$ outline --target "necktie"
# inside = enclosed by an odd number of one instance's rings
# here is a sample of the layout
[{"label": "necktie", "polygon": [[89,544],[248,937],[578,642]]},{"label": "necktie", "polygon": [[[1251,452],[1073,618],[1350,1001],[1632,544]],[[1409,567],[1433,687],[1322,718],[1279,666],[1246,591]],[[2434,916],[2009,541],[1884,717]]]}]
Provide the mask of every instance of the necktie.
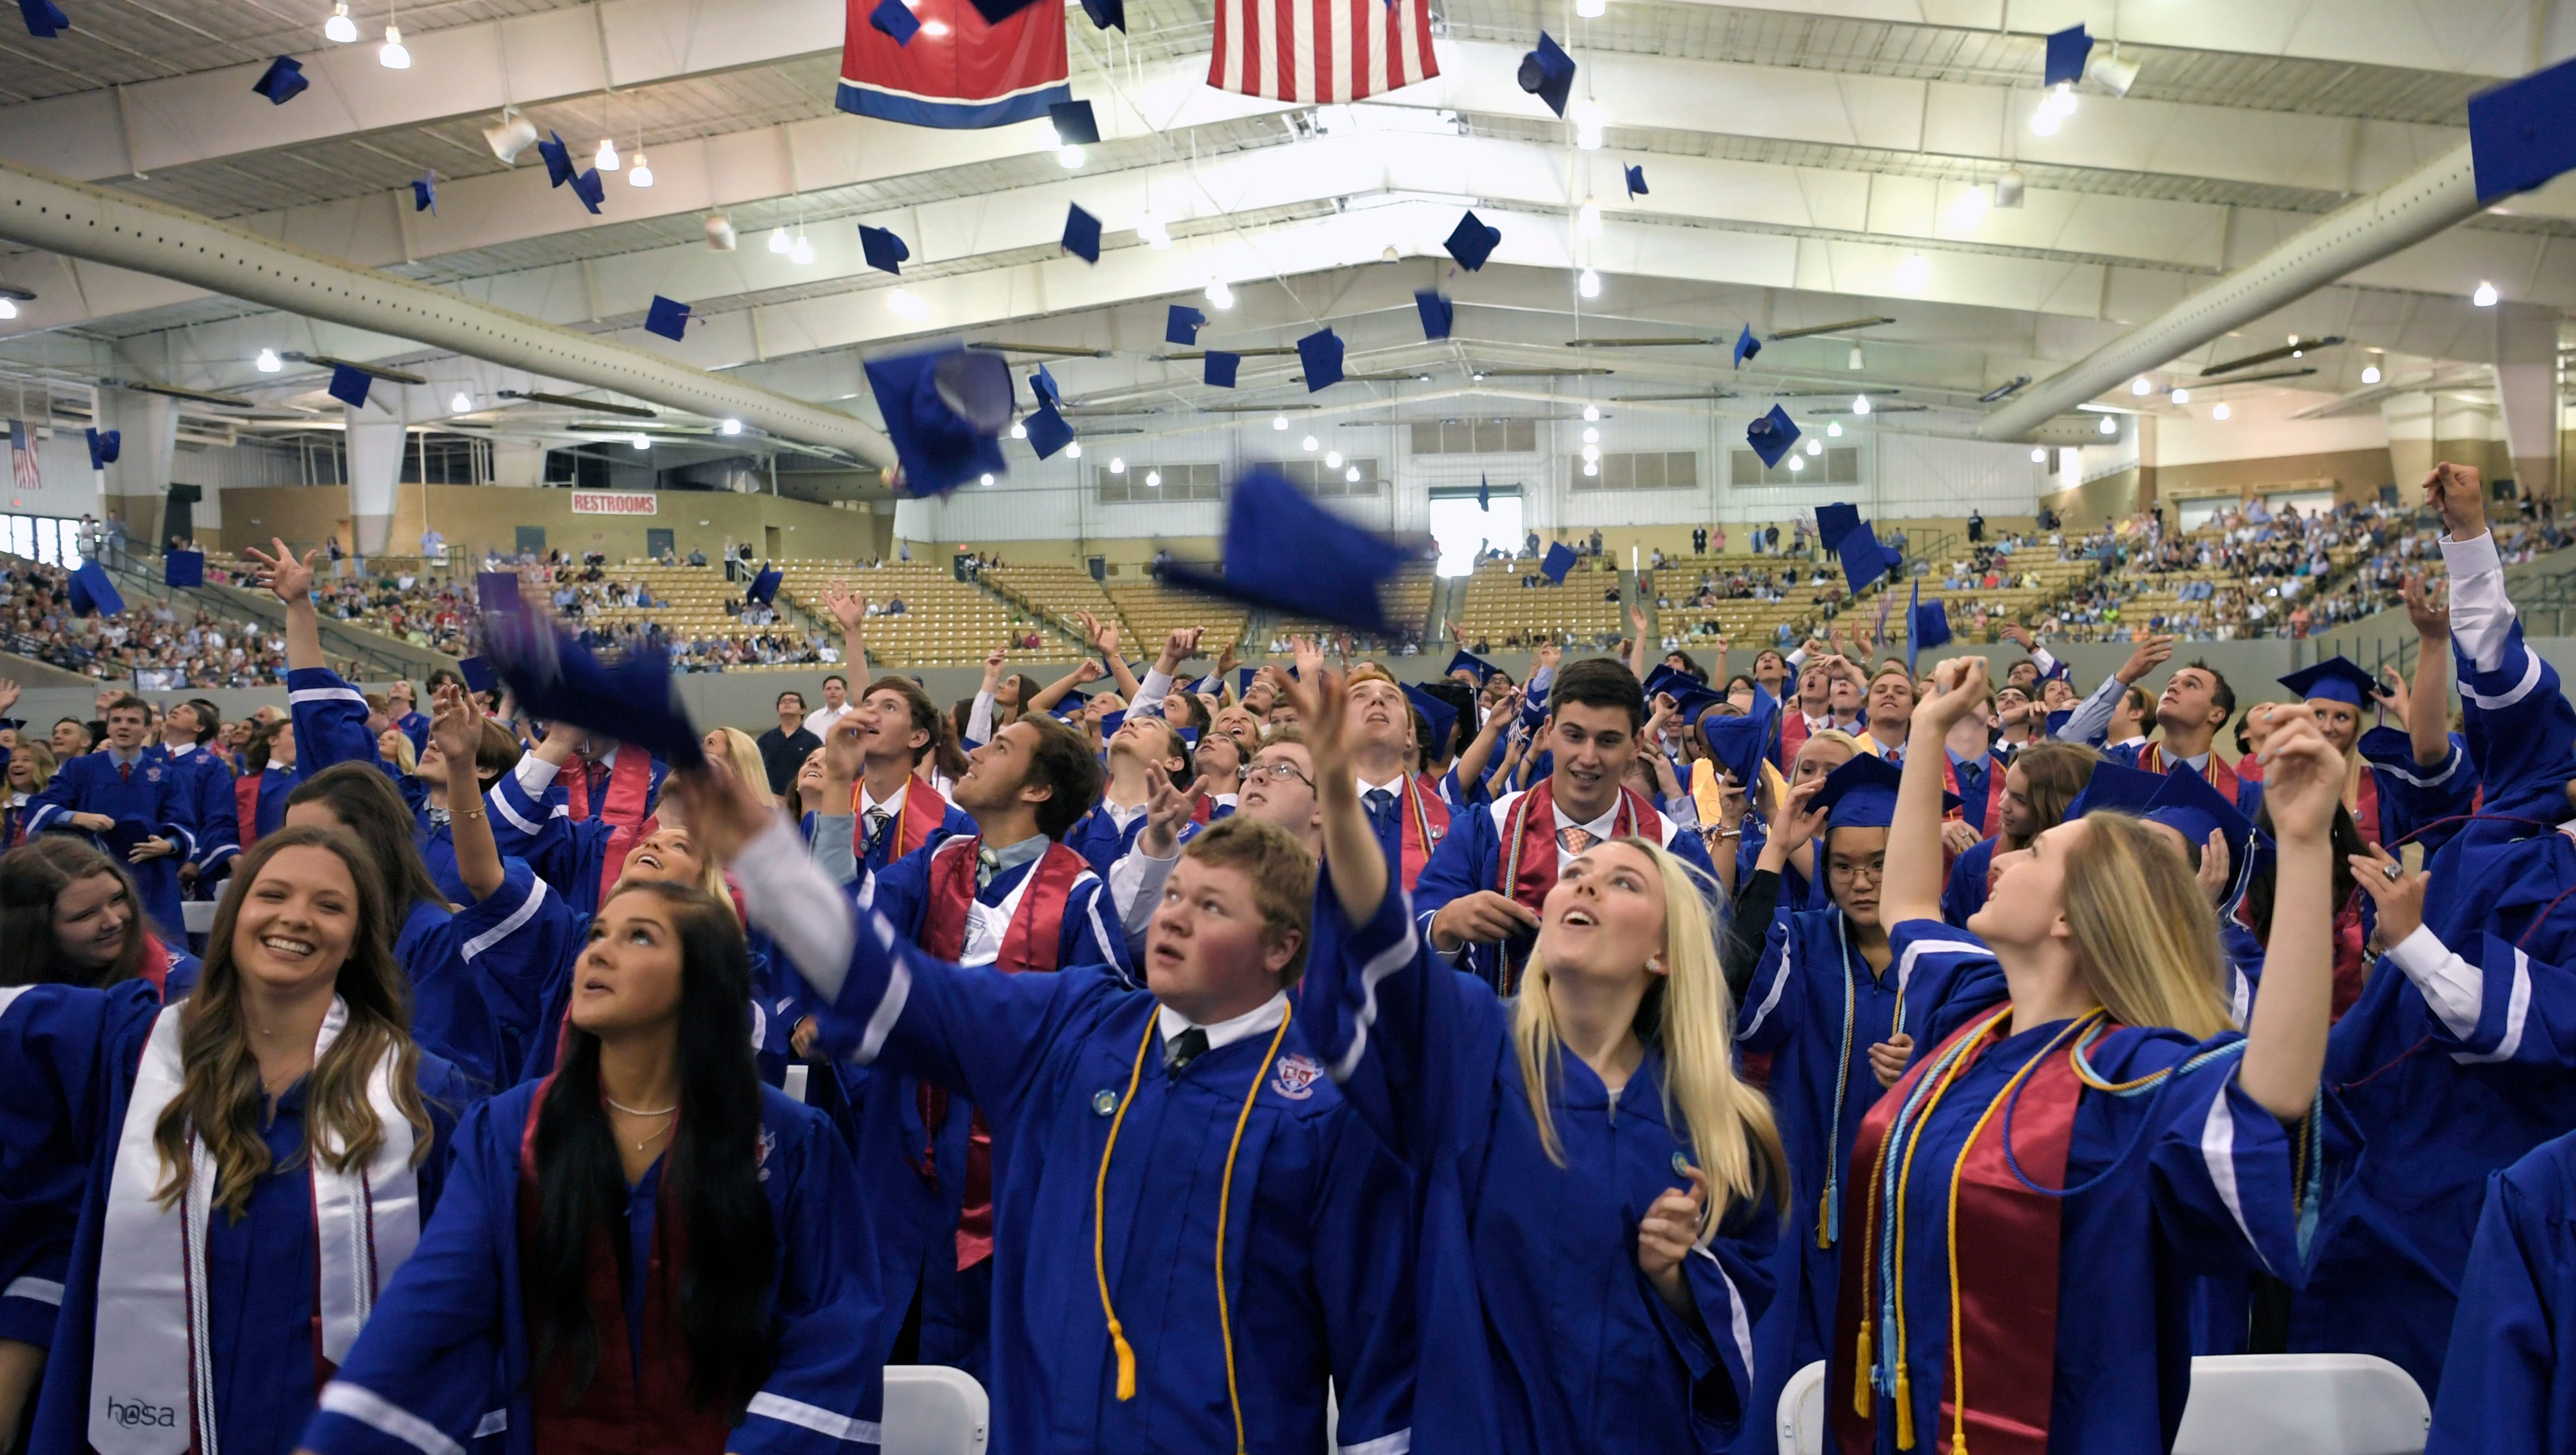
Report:
[{"label": "necktie", "polygon": [[1559,830],[1558,839],[1561,846],[1567,853],[1579,855],[1596,841],[1593,835],[1586,829],[1574,826],[1568,826]]},{"label": "necktie", "polygon": [[1166,1051],[1166,1069],[1169,1074],[1177,1076],[1189,1064],[1208,1049],[1209,1043],[1207,1033],[1201,1027],[1189,1026],[1169,1044]]},{"label": "necktie", "polygon": [[977,859],[976,884],[979,892],[988,887],[998,872],[998,855],[989,848],[979,848]]},{"label": "necktie", "polygon": [[132,762],[120,761],[118,766],[121,783],[130,782],[133,767]]},{"label": "necktie", "polygon": [[1391,791],[1384,789],[1370,789],[1363,796],[1372,827],[1382,833],[1393,813],[1395,796]]},{"label": "necktie", "polygon": [[891,813],[884,809],[870,809],[864,815],[866,847],[871,850],[875,847],[891,817]]},{"label": "necktie", "polygon": [[586,767],[586,788],[592,818],[603,817],[603,792],[611,771],[604,765],[594,762]]}]

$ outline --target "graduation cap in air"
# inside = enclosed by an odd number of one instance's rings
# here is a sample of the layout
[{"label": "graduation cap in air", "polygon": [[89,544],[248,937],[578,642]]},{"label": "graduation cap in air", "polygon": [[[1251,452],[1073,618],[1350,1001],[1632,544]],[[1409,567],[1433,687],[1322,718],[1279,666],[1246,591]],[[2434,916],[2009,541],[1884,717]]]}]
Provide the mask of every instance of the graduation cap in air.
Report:
[{"label": "graduation cap in air", "polygon": [[1443,670],[1444,677],[1461,672],[1471,672],[1475,675],[1476,684],[1480,687],[1494,676],[1505,675],[1500,667],[1475,654],[1462,650],[1457,652]]},{"label": "graduation cap in air", "polygon": [[1422,716],[1429,730],[1425,745],[1425,752],[1434,757],[1445,756],[1450,747],[1454,746],[1454,734],[1460,713],[1455,706],[1414,684],[1405,684],[1402,689],[1407,699]]},{"label": "graduation cap in air", "polygon": [[1007,364],[998,354],[952,347],[865,361],[866,376],[900,463],[905,491],[917,497],[947,494],[982,474],[1001,474],[1006,468],[997,435],[1008,426],[1013,406],[1013,388]]},{"label": "graduation cap in air", "polygon": [[1801,432],[1782,406],[1775,404],[1769,413],[1752,421],[1747,430],[1746,439],[1767,468],[1776,467],[1800,438]]},{"label": "graduation cap in air", "polygon": [[1050,104],[1047,112],[1061,145],[1091,145],[1099,143],[1101,138],[1092,104],[1086,100],[1071,100]]},{"label": "graduation cap in air", "polygon": [[1052,403],[1045,403],[1028,415],[1024,421],[1028,440],[1040,460],[1050,458],[1074,440],[1075,432]]},{"label": "graduation cap in air", "polygon": [[869,25],[890,37],[900,46],[907,46],[921,28],[921,23],[904,0],[881,0],[869,13]]},{"label": "graduation cap in air", "polygon": [[2221,835],[2228,851],[2230,874],[2223,905],[2229,909],[2248,883],[2253,865],[2254,825],[2246,815],[2188,765],[2180,765],[2163,775],[2144,775],[2157,779],[2155,789],[2139,816],[2172,828],[2196,849],[2206,845],[2213,832]]},{"label": "graduation cap in air", "polygon": [[1345,349],[1343,341],[1328,326],[1297,340],[1297,350],[1306,374],[1306,385],[1310,394],[1342,381],[1344,374],[1343,364]]},{"label": "graduation cap in air", "polygon": [[1060,388],[1047,367],[1040,364],[1029,377],[1033,394],[1043,407],[1060,408],[1062,403]]},{"label": "graduation cap in air", "polygon": [[858,228],[865,260],[871,268],[900,276],[900,264],[911,257],[909,247],[891,230],[860,224]]},{"label": "graduation cap in air", "polygon": [[2466,107],[2477,198],[2481,206],[2499,197],[2533,189],[2576,166],[2576,61],[2566,61],[2473,97]]},{"label": "graduation cap in air", "polygon": [[538,149],[546,167],[551,187],[560,187],[573,180],[575,172],[567,145],[562,141],[558,132],[549,132],[548,139],[538,142]]},{"label": "graduation cap in air", "polygon": [[88,452],[93,471],[103,470],[106,465],[117,462],[121,455],[121,431],[90,428],[85,433]]},{"label": "graduation cap in air", "polygon": [[1242,356],[1232,352],[1208,350],[1203,357],[1203,382],[1212,387],[1234,388]]},{"label": "graduation cap in air", "polygon": [[1629,164],[1624,167],[1624,176],[1626,192],[1631,198],[1650,194],[1641,164]]},{"label": "graduation cap in air", "polygon": [[2076,83],[2082,79],[2093,42],[2083,24],[2078,24],[2047,36],[2044,82],[2047,86]]},{"label": "graduation cap in air", "polygon": [[415,212],[426,211],[436,214],[436,191],[437,175],[433,169],[412,181],[410,185],[413,195]]},{"label": "graduation cap in air", "polygon": [[1677,697],[1687,687],[1700,687],[1705,685],[1684,671],[1667,663],[1658,665],[1648,673],[1641,685],[1644,695],[1650,702],[1658,693],[1671,693]]},{"label": "graduation cap in air", "polygon": [[1102,222],[1077,204],[1070,204],[1061,240],[1061,246],[1064,251],[1083,258],[1087,263],[1097,264],[1101,252]]},{"label": "graduation cap in air", "polygon": [[291,57],[282,55],[273,59],[252,89],[276,105],[282,105],[309,88],[310,82],[303,76],[301,63]]},{"label": "graduation cap in air", "polygon": [[686,326],[691,320],[692,306],[657,294],[652,299],[644,326],[648,332],[677,342],[684,339]]},{"label": "graduation cap in air", "polygon": [[2277,679],[2281,685],[2297,693],[2302,700],[2320,699],[2344,703],[2357,708],[2373,705],[2380,684],[2366,671],[2339,654]]},{"label": "graduation cap in air", "polygon": [[1753,711],[1739,717],[1710,717],[1704,707],[1690,719],[1697,727],[1711,755],[1738,785],[1749,792],[1758,782],[1773,743],[1779,718],[1776,700],[1766,702],[1758,696]]},{"label": "graduation cap in air", "polygon": [[1237,482],[1228,501],[1222,552],[1223,576],[1180,564],[1166,567],[1166,582],[1299,617],[1311,617],[1379,635],[1387,631],[1378,588],[1404,565],[1409,553],[1326,511],[1273,468],[1261,467]]},{"label": "graduation cap in air", "polygon": [[1561,586],[1566,576],[1575,565],[1577,557],[1571,549],[1561,541],[1552,544],[1541,563],[1541,571],[1553,583]]},{"label": "graduation cap in air", "polygon": [[352,407],[365,408],[373,376],[364,370],[346,365],[336,365],[327,389],[330,396]]},{"label": "graduation cap in air", "polygon": [[1500,242],[1501,233],[1499,228],[1484,223],[1468,210],[1444,242],[1444,246],[1458,263],[1471,272],[1480,270]]},{"label": "graduation cap in air", "polygon": [[1453,302],[1433,290],[1418,290],[1414,297],[1426,340],[1438,340],[1450,337],[1454,326],[1455,308]]},{"label": "graduation cap in air", "polygon": [[125,604],[105,569],[96,560],[86,560],[71,575],[69,592],[75,615],[117,615],[125,611]]},{"label": "graduation cap in air", "polygon": [[756,576],[745,592],[745,600],[750,603],[765,605],[773,604],[784,575],[778,568],[765,564],[763,568]]},{"label": "graduation cap in air", "polygon": [[476,574],[476,593],[478,610],[485,613],[499,613],[525,610],[525,604],[520,579],[510,571],[483,571]]},{"label": "graduation cap in air", "polygon": [[973,6],[988,25],[997,26],[1028,7],[1035,0],[972,0]]},{"label": "graduation cap in air", "polygon": [[680,700],[666,654],[653,647],[640,648],[613,665],[604,663],[582,644],[524,606],[517,610],[484,613],[485,656],[491,667],[532,717],[561,721],[638,746],[678,770],[704,762],[700,736]]},{"label": "graduation cap in air", "polygon": [[1087,707],[1090,695],[1075,691],[1068,691],[1059,700],[1051,714],[1060,720],[1069,722],[1078,719]]},{"label": "graduation cap in air", "polygon": [[1206,326],[1208,319],[1203,311],[1187,305],[1173,304],[1168,307],[1165,342],[1182,347],[1190,347],[1196,345],[1198,332]]},{"label": "graduation cap in air", "polygon": [[499,678],[488,659],[480,655],[460,659],[459,668],[468,691],[475,693],[498,693],[501,686]]},{"label": "graduation cap in air", "polygon": [[68,17],[52,0],[19,0],[23,20],[29,33],[36,38],[50,39],[72,27]]},{"label": "graduation cap in air", "polygon": [[1537,47],[1523,57],[1517,72],[1517,81],[1523,91],[1540,97],[1559,118],[1565,115],[1576,68],[1571,56],[1543,31]]},{"label": "graduation cap in air", "polygon": [[1739,368],[1748,360],[1758,355],[1763,346],[1760,340],[1753,335],[1748,324],[1741,327],[1739,335],[1732,348],[1732,362],[1734,367]]},{"label": "graduation cap in air", "polygon": [[164,560],[164,584],[174,588],[203,586],[204,553],[197,551],[174,550],[166,553]]},{"label": "graduation cap in air", "polygon": [[595,167],[583,170],[571,179],[571,188],[589,213],[599,214],[604,200],[604,183]]},{"label": "graduation cap in air", "polygon": [[1093,23],[1096,29],[1103,30],[1114,28],[1126,31],[1123,0],[1082,0],[1082,7],[1086,15]]},{"label": "graduation cap in air", "polygon": [[1489,512],[1491,498],[1489,477],[1480,473],[1480,480],[1476,499],[1480,510]]},{"label": "graduation cap in air", "polygon": [[1908,673],[1915,672],[1919,651],[1945,645],[1953,639],[1944,601],[1938,598],[1926,603],[1920,599],[1920,580],[1914,582],[1909,597],[1907,659]]}]

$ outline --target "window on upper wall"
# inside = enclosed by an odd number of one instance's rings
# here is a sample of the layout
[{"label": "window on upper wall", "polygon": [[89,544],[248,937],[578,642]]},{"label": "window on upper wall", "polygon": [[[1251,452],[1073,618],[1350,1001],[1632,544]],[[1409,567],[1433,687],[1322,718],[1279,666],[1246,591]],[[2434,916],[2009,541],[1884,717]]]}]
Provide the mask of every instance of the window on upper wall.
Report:
[{"label": "window on upper wall", "polygon": [[1537,449],[1536,420],[1524,418],[1476,418],[1414,423],[1410,425],[1410,452],[1415,455],[1506,453],[1534,453]]},{"label": "window on upper wall", "polygon": [[1598,461],[1598,473],[1587,476],[1583,471],[1584,462],[1578,458],[1569,460],[1570,480],[1574,491],[1695,488],[1699,484],[1695,451],[1604,453]]},{"label": "window on upper wall", "polygon": [[1211,463],[1189,464],[1156,464],[1129,461],[1124,472],[1113,473],[1105,464],[1094,469],[1097,497],[1102,504],[1214,501],[1222,498],[1221,466]]},{"label": "window on upper wall", "polygon": [[[1860,450],[1851,446],[1828,447],[1820,456],[1805,456],[1802,449],[1790,456],[1784,456],[1777,466],[1764,468],[1758,455],[1748,448],[1731,451],[1731,480],[1735,486],[1848,486],[1860,484]],[[1798,458],[1803,468],[1791,470],[1790,459]]]},{"label": "window on upper wall", "polygon": [[1274,462],[1269,466],[1308,494],[1321,498],[1374,496],[1385,488],[1379,461],[1372,459],[1345,459],[1340,466],[1328,466],[1321,456]]}]

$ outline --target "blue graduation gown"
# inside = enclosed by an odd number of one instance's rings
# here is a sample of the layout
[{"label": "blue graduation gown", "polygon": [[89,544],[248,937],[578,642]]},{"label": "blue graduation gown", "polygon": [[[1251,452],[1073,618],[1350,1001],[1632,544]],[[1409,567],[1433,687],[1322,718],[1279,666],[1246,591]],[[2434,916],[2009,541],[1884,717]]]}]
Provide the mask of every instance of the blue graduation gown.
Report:
[{"label": "blue graduation gown", "polygon": [[[1115,864],[1131,850],[1146,821],[1147,815],[1140,810],[1122,829],[1104,801],[1093,806],[1067,834],[1064,842],[1084,855],[1096,872],[1105,878]],[[970,824],[966,832],[974,832]]]},{"label": "blue graduation gown", "polygon": [[[866,841],[864,817],[853,828],[859,839],[861,864],[870,871],[884,872],[899,857],[894,851],[901,836],[900,820],[890,820],[873,841]],[[976,834],[977,828],[972,816],[942,798],[943,820],[912,852],[936,847],[951,836]],[[906,788],[906,807],[910,807],[910,795],[919,793],[937,796],[937,790],[916,778]],[[1095,871],[1106,875],[1108,865],[1094,861]]]},{"label": "blue graduation gown", "polygon": [[1677,1317],[1635,1261],[1638,1222],[1663,1190],[1690,1185],[1679,1170],[1691,1157],[1686,1130],[1666,1121],[1663,1058],[1653,1047],[1615,1098],[1578,1056],[1563,1056],[1549,1108],[1565,1157],[1561,1165],[1546,1155],[1521,1077],[1508,1006],[1482,982],[1446,969],[1422,942],[1402,895],[1390,893],[1367,925],[1351,925],[1328,881],[1319,885],[1308,965],[1298,987],[1298,1021],[1312,1033],[1345,1099],[1412,1172],[1421,1246],[1415,1273],[1420,1352],[1413,1448],[1417,1452],[1709,1452],[1725,1448],[1740,1425],[1767,1426],[1767,1412],[1750,1408],[1754,1322],[1765,1311],[1778,1224],[1768,1202],[1730,1209],[1714,1239],[1684,1263],[1695,1312]]},{"label": "blue graduation gown", "polygon": [[2574,1133],[2543,1144],[2511,1167],[2490,1177],[2486,1199],[2460,1285],[2460,1308],[2453,1328],[2440,1398],[2435,1402],[2425,1455],[2486,1455],[2576,1449],[2576,1266],[2576,1139]]},{"label": "blue graduation gown", "polygon": [[[503,1411],[501,1449],[509,1455],[533,1455],[532,1374],[519,1233],[520,1151],[538,1086],[516,1087],[469,1113],[459,1129],[449,1197],[387,1289],[304,1432],[301,1444],[324,1455],[421,1455],[423,1425],[462,1447],[471,1443],[490,1412]],[[846,1154],[822,1116],[765,1088],[759,1127],[761,1182],[779,1244],[778,1268],[765,1298],[779,1342],[777,1364],[724,1444],[735,1455],[857,1455],[881,1442],[882,1350],[873,1339],[882,1317],[863,1220],[847,1214],[864,1200]],[[633,1217],[647,1218],[658,1179],[649,1173]]]},{"label": "blue graduation gown", "polygon": [[[15,1167],[30,1126],[72,1136],[96,1173],[77,1188],[78,1224],[28,1450],[31,1455],[84,1455],[87,1449],[101,1239],[113,1160],[145,1042],[162,1005],[147,983],[129,982],[104,991],[62,986],[32,986],[0,1010],[0,1063],[13,1069],[0,1079],[0,1167]],[[218,1444],[233,1455],[290,1455],[315,1405],[316,1258],[311,1165],[302,1159],[305,1081],[278,1099],[275,1117],[264,1130],[274,1169],[256,1184],[245,1218],[216,1212],[205,1226],[209,1320]],[[424,1223],[441,1200],[456,1115],[476,1093],[454,1067],[424,1047],[419,1060],[420,1087],[433,1124],[429,1150],[417,1169]],[[279,1276],[279,1270],[306,1270],[305,1276]],[[0,1182],[0,1199],[16,1191]]]},{"label": "blue graduation gown", "polygon": [[1266,1031],[1204,1052],[1176,1078],[1165,1074],[1159,1042],[1146,1045],[1139,1088],[1124,1115],[1107,1179],[1106,1269],[1112,1296],[1137,1363],[1137,1398],[1115,1399],[1116,1364],[1092,1270],[1094,1188],[1112,1123],[1158,1002],[1101,965],[1030,976],[962,968],[928,957],[873,914],[862,918],[847,982],[821,1022],[826,1044],[873,1063],[880,1077],[921,1076],[970,1097],[991,1124],[995,1209],[992,1442],[996,1451],[1195,1455],[1234,1446],[1214,1257],[1223,1170],[1250,1084],[1259,1085],[1233,1166],[1225,1271],[1246,1447],[1258,1455],[1322,1448],[1327,1377],[1339,1402],[1338,1443],[1347,1448],[1406,1435],[1412,1366],[1409,1209],[1403,1174],[1354,1121],[1291,1025],[1276,1065],[1265,1065]]},{"label": "blue graduation gown", "polygon": [[[260,772],[256,800],[254,827],[254,838],[272,833],[283,827],[287,801],[298,781],[292,769],[273,765]],[[238,827],[238,808],[235,821]]]},{"label": "blue graduation gown", "polygon": [[504,858],[504,884],[490,896],[459,911],[425,901],[412,903],[394,943],[394,956],[411,978],[414,1034],[424,1046],[437,1050],[487,1090],[510,1085],[525,1055],[547,987],[558,979],[577,943],[563,897],[549,890],[521,861]]},{"label": "blue graduation gown", "polygon": [[223,865],[240,852],[238,805],[233,790],[234,776],[226,762],[201,744],[176,752],[161,744],[146,748],[146,755],[170,764],[182,775],[192,806],[190,821],[196,843],[189,861],[199,866],[201,884],[219,876]]},{"label": "blue graduation gown", "polygon": [[503,773],[486,794],[496,843],[504,854],[523,857],[542,880],[553,886],[564,898],[573,917],[585,921],[596,912],[609,842],[615,826],[597,818],[573,819],[560,773],[541,799],[531,796],[514,773]]},{"label": "blue graduation gown", "polygon": [[[43,793],[29,804],[28,834],[50,831],[77,833],[121,864],[135,880],[144,909],[156,932],[168,943],[187,944],[176,869],[197,855],[195,779],[145,751],[124,778],[112,753],[104,749],[63,762]],[[179,852],[132,864],[110,840],[140,841],[153,835],[171,841]],[[65,816],[75,812],[104,814],[119,821],[119,832],[105,836],[71,828]]]},{"label": "blue graduation gown", "polygon": [[1942,918],[1952,926],[1964,929],[1969,918],[1986,904],[1993,858],[1999,839],[1991,836],[1979,841],[1960,853],[1953,862],[1941,899]]}]

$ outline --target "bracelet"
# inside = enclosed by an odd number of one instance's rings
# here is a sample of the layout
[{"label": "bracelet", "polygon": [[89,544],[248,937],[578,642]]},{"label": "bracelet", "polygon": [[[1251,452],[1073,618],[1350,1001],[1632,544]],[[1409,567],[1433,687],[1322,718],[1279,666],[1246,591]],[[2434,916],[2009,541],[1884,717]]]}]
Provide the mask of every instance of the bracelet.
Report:
[{"label": "bracelet", "polygon": [[1741,839],[1743,830],[1739,829],[1724,829],[1716,832],[1715,837],[1722,839]]},{"label": "bracelet", "polygon": [[469,810],[451,810],[451,818],[481,819],[487,816],[485,810],[478,808]]}]

